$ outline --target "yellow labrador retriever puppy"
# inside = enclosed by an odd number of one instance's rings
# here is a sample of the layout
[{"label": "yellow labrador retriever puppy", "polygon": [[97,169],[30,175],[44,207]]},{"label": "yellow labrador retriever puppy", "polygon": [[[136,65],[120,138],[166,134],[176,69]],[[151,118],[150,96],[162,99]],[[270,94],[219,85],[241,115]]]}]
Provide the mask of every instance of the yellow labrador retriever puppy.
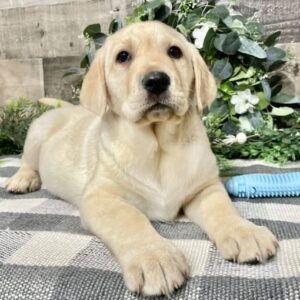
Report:
[{"label": "yellow labrador retriever puppy", "polygon": [[24,193],[39,189],[42,181],[50,192],[77,205],[80,210],[82,223],[88,230],[100,238],[109,247],[120,263],[126,284],[130,290],[148,295],[168,294],[183,284],[189,273],[189,267],[182,253],[169,241],[159,235],[148,220],[173,220],[181,209],[190,220],[202,227],[216,246],[224,258],[241,263],[256,260],[260,262],[275,254],[277,246],[276,237],[266,228],[255,225],[239,216],[219,179],[217,164],[198,113],[213,100],[216,94],[216,85],[209,70],[193,45],[187,42],[183,36],[162,23],[152,21],[131,25],[109,37],[97,55],[84,81],[80,97],[82,106],[55,109],[44,114],[32,124],[27,137],[20,169],[8,182],[7,190],[11,192]]}]

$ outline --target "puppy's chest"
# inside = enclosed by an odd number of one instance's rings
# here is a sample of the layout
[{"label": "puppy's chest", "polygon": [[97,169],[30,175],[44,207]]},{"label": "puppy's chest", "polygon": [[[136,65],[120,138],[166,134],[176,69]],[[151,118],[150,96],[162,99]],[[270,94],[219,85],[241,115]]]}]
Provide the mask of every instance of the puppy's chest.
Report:
[{"label": "puppy's chest", "polygon": [[169,220],[176,217],[185,200],[189,198],[199,190],[204,181],[203,174],[200,173],[202,163],[200,151],[196,144],[184,147],[175,147],[169,152],[161,153],[158,157],[154,155],[145,159],[143,164],[135,165],[130,171],[131,177],[137,179],[134,185],[135,189],[132,190],[127,200],[135,205],[152,219]]}]

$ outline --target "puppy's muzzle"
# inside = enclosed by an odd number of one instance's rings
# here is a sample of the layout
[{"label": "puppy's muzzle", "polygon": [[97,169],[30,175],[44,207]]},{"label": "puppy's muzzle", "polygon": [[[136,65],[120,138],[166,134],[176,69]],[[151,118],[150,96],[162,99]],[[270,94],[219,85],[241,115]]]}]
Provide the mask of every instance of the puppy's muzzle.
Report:
[{"label": "puppy's muzzle", "polygon": [[142,80],[142,84],[148,93],[154,95],[158,96],[167,90],[170,84],[170,78],[166,73],[157,71],[155,72],[151,72],[145,75],[143,79]]}]

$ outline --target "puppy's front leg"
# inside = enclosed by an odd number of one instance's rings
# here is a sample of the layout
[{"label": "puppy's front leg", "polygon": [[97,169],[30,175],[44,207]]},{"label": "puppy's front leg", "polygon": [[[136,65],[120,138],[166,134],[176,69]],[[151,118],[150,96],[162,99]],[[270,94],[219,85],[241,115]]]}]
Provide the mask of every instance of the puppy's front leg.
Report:
[{"label": "puppy's front leg", "polygon": [[218,181],[208,186],[189,203],[185,206],[184,210],[187,217],[199,225],[205,230],[209,237],[216,245],[222,256],[227,259],[239,262],[239,263],[255,261],[262,262],[275,254],[278,243],[275,237],[266,227],[258,226],[243,218],[239,215],[221,182]]},{"label": "puppy's front leg", "polygon": [[159,235],[152,226],[148,219],[139,210],[125,202],[122,198],[107,191],[96,188],[90,188],[86,193],[80,207],[81,218],[85,227],[101,239],[109,247],[120,263],[123,273],[125,282],[128,288],[132,291],[149,295],[169,294],[175,289],[182,285],[189,273],[189,268],[183,255],[172,243]]}]

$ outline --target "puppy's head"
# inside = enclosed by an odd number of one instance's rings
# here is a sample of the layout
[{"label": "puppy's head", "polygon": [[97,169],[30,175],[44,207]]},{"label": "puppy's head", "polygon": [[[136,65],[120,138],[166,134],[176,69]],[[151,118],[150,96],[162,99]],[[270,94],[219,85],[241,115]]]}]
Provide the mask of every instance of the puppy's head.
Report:
[{"label": "puppy's head", "polygon": [[197,104],[200,111],[214,99],[216,92],[215,82],[205,63],[194,46],[186,41],[184,37],[173,29],[159,22],[149,21],[134,24],[126,27],[108,38],[97,54],[84,80],[80,97],[82,105],[98,114],[103,114],[108,106],[117,114],[133,122],[159,122],[174,118],[179,118],[185,115],[190,105]]}]

